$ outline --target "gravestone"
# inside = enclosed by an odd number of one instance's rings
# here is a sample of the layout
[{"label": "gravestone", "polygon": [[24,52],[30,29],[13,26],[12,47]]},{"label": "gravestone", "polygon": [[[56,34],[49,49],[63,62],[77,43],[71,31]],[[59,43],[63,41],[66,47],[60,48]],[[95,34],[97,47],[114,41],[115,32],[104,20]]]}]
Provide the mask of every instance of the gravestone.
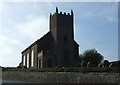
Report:
[{"label": "gravestone", "polygon": [[87,67],[92,67],[93,66],[91,62],[88,62],[87,65]]},{"label": "gravestone", "polygon": [[86,63],[87,62],[83,61],[82,60],[81,67],[86,67]]},{"label": "gravestone", "polygon": [[104,60],[102,63],[102,67],[109,67],[109,63],[110,64],[108,60]]},{"label": "gravestone", "polygon": [[99,65],[98,63],[98,67],[102,67],[102,61]]},{"label": "gravestone", "polygon": [[110,62],[109,67],[114,67],[113,63],[111,63]]}]

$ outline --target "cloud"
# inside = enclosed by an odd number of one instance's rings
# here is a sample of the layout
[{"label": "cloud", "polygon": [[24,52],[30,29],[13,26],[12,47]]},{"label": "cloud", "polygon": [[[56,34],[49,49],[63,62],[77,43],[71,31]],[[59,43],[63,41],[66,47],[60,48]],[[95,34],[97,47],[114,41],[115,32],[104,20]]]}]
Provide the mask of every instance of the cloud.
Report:
[{"label": "cloud", "polygon": [[85,10],[82,10],[81,15],[79,15],[80,18],[89,19],[89,18],[93,20],[94,19],[103,19],[109,22],[118,22],[118,15],[117,17],[118,11],[118,5],[117,7],[118,3],[117,2],[115,3],[103,3],[91,4],[85,5],[83,9]]},{"label": "cloud", "polygon": [[[45,15],[41,13],[41,11],[45,13],[46,13],[45,10],[42,9],[42,6],[40,9],[40,4],[38,8],[38,2],[37,4],[36,2],[37,6],[36,9],[32,8],[33,4],[32,5],[27,3],[20,4],[20,3],[15,4],[13,3],[10,4],[0,3],[0,7],[3,7],[1,8],[0,9],[0,15],[3,17],[0,17],[0,48],[3,48],[1,49],[0,50],[0,66],[17,66],[21,61],[21,51],[22,51],[30,44],[35,41],[39,38],[40,38],[46,33],[47,33],[49,26],[49,19]],[[48,8],[50,9],[52,8],[52,4],[50,3],[48,3]],[[39,12],[38,11],[39,8],[40,13],[39,15],[35,12]],[[44,9],[44,6],[43,7]]]},{"label": "cloud", "polygon": [[20,53],[19,53],[21,50],[23,46],[23,45],[20,41],[16,40],[14,40],[10,39],[3,35],[0,35],[0,49],[1,47],[0,52],[1,52],[0,55],[0,65],[3,66],[17,66],[20,61]]},{"label": "cloud", "polygon": [[2,2],[0,2],[0,12],[1,14],[3,10],[8,9],[8,7]]},{"label": "cloud", "polygon": [[111,50],[111,52],[109,51],[104,51],[106,50],[102,51],[104,50],[100,48],[97,48],[97,50],[101,55],[101,52],[104,57],[104,60],[114,61],[118,60],[118,56],[117,58],[118,54],[114,53],[113,54]]},{"label": "cloud", "polygon": [[114,3],[112,4],[108,5],[110,6],[105,6],[103,11],[104,12],[100,14],[104,16],[105,16],[106,20],[110,21],[111,22],[118,22],[118,14],[117,16],[118,12],[118,5],[117,7],[118,3]]},{"label": "cloud", "polygon": [[[34,40],[35,42],[35,39],[41,38],[48,30],[48,18],[44,16],[34,17],[30,16],[30,19],[28,21],[21,23],[17,23],[15,24],[14,33],[15,31],[14,35],[17,37],[19,37],[19,39],[13,39],[8,37],[4,35],[0,35],[0,48],[3,48],[1,49],[0,50],[1,54],[0,55],[0,65],[5,66],[17,66],[18,64],[18,62],[19,64],[21,60],[20,57],[21,57],[20,52],[25,49],[22,49],[27,46],[29,45],[25,43],[28,43],[29,40],[33,42]],[[29,42],[29,43],[30,45],[31,43]]]},{"label": "cloud", "polygon": [[21,23],[16,24],[15,26],[15,30],[18,34],[22,36],[22,38],[27,39],[33,39],[31,40],[38,38],[39,38],[45,34],[48,30],[49,26],[48,28],[48,18],[45,16],[33,17],[30,15],[28,15],[27,19],[28,17],[28,21]]},{"label": "cloud", "polygon": [[87,18],[95,16],[93,15],[95,14],[91,11],[87,11],[83,12],[81,17]]}]

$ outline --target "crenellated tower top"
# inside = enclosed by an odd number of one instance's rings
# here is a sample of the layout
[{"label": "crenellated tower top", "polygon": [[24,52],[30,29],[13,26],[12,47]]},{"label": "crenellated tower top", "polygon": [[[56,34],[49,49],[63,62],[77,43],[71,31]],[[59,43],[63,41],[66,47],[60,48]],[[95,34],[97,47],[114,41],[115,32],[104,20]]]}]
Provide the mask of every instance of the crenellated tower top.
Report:
[{"label": "crenellated tower top", "polygon": [[[51,31],[54,38],[56,42],[60,40],[58,39],[64,38],[62,37],[66,36],[68,37],[69,35],[69,39],[74,40],[74,26],[73,25],[74,21],[73,10],[71,10],[71,13],[69,13],[63,12],[62,14],[61,10],[59,13],[57,6],[56,8],[56,12],[53,14],[50,13],[50,31]],[[62,33],[62,35],[58,34],[61,33]]]},{"label": "crenellated tower top", "polygon": [[71,12],[72,13],[65,13],[67,12],[62,13],[61,10],[59,13],[57,6],[56,8],[56,12],[53,14],[50,13],[50,17],[51,16],[57,15],[55,14],[62,15],[73,16],[74,14],[72,9]]}]

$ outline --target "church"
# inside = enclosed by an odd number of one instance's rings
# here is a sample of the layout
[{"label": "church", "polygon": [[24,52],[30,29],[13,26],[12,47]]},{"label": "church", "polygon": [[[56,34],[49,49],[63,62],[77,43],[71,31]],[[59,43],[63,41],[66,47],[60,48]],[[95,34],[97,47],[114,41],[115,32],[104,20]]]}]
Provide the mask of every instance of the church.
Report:
[{"label": "church", "polygon": [[58,12],[58,8],[56,6],[56,12],[53,14],[50,13],[49,22],[50,27],[49,29],[50,31],[42,37],[41,38],[37,40],[24,50],[20,53],[22,53],[22,63],[21,61],[22,66],[26,66],[28,68],[41,68],[58,67],[76,67],[80,64],[79,55],[79,46],[74,39],[74,14],[72,10],[71,9],[71,13],[66,13]]}]

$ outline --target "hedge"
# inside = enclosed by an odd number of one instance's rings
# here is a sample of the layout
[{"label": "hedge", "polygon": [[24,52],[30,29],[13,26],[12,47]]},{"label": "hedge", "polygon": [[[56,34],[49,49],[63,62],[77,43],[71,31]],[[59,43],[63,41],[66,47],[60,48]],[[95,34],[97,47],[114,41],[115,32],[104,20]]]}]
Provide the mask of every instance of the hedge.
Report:
[{"label": "hedge", "polygon": [[109,68],[105,67],[107,68],[98,67],[100,68],[96,67],[66,67],[64,68],[57,67],[53,68],[42,68],[38,69],[28,68],[30,69],[24,68],[25,69],[19,68],[3,68],[2,71],[22,71],[35,72],[84,72],[82,73],[89,72],[109,72],[116,73],[120,73],[120,67],[113,67]]}]

